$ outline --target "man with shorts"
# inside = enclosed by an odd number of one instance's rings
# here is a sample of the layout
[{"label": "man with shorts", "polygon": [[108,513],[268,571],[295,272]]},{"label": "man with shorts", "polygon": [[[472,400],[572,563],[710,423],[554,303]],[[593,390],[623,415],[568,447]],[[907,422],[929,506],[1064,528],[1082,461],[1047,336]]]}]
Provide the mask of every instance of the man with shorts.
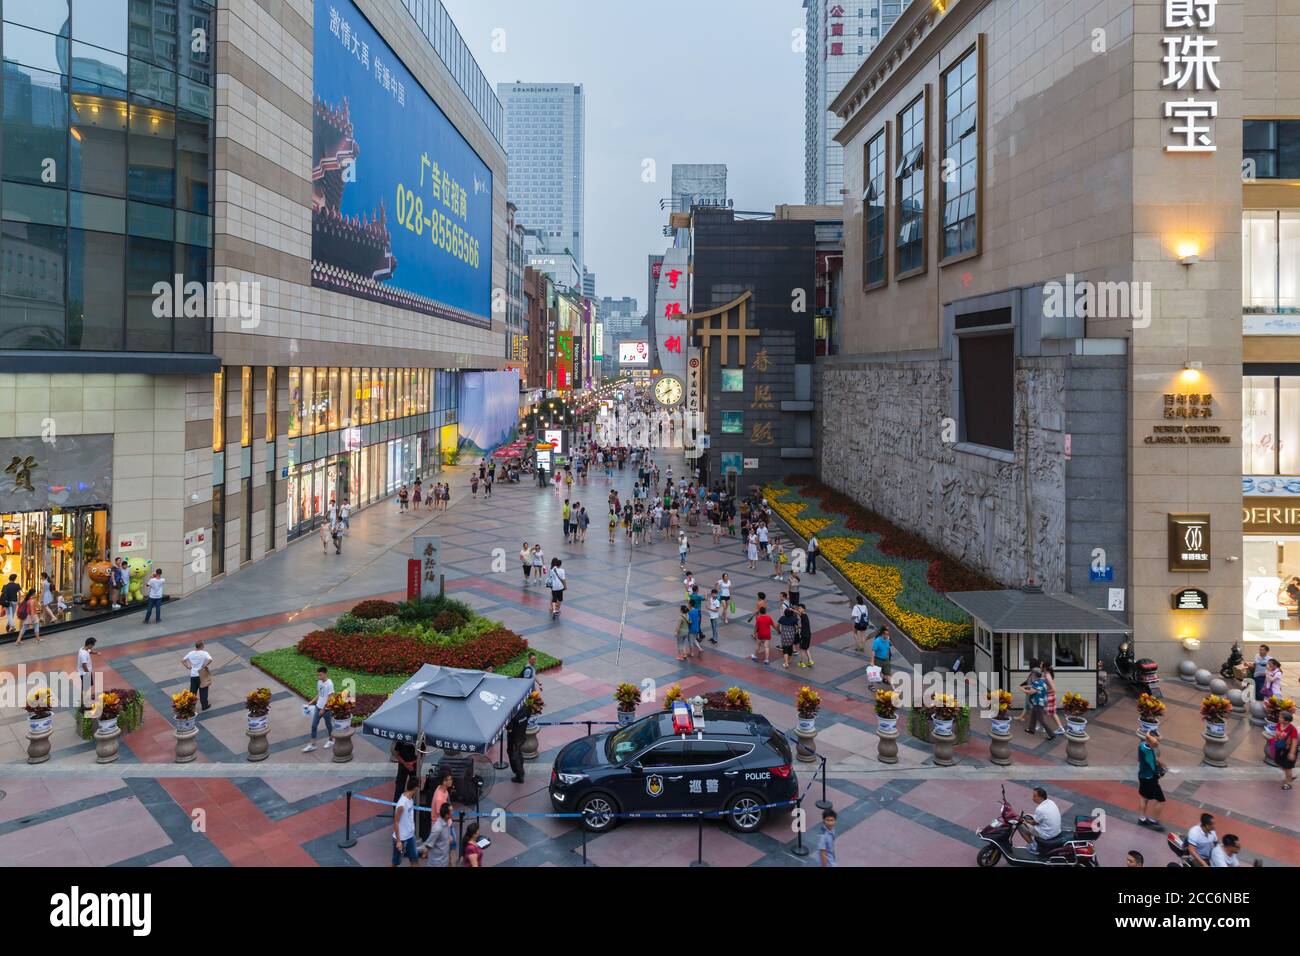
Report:
[{"label": "man with shorts", "polygon": [[554,620],[559,615],[566,585],[566,574],[559,558],[552,558],[550,570],[547,576],[547,585],[551,591],[551,613]]},{"label": "man with shorts", "polygon": [[761,605],[754,618],[754,628],[755,650],[750,659],[756,662],[760,661],[758,653],[761,648],[762,654],[761,663],[765,666],[770,665],[770,646],[773,627],[775,622],[768,614],[765,605]]},{"label": "man with shorts", "polygon": [[1158,732],[1150,732],[1144,738],[1138,747],[1139,811],[1139,824],[1162,832],[1166,829],[1158,820],[1160,809],[1166,801],[1159,780],[1165,768],[1158,755],[1159,737]]}]

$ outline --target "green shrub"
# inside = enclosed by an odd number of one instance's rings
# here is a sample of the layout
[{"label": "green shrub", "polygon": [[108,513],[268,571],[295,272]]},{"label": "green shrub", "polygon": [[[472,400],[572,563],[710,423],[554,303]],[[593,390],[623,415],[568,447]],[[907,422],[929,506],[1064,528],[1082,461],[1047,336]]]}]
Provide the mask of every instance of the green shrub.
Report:
[{"label": "green shrub", "polygon": [[399,610],[399,606],[393,602],[373,599],[359,602],[352,610],[352,614],[359,618],[368,619],[378,619],[397,614]]},{"label": "green shrub", "polygon": [[334,629],[338,634],[349,635],[363,633],[370,622],[359,618],[349,612],[346,612],[339,616],[335,623]]},{"label": "green shrub", "polygon": [[399,619],[395,614],[384,617],[361,622],[361,628],[358,633],[373,635],[396,633],[399,623]]},{"label": "green shrub", "polygon": [[437,614],[433,621],[434,630],[445,633],[454,631],[468,622],[467,617],[453,610],[443,610]]}]

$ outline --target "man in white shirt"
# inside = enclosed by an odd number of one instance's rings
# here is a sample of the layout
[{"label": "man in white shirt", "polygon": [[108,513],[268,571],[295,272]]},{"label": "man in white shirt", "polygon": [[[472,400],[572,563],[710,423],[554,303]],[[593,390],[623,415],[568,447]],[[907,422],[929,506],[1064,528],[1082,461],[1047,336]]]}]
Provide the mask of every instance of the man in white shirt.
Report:
[{"label": "man in white shirt", "polygon": [[190,677],[190,692],[198,694],[203,711],[210,709],[209,698],[209,686],[204,682],[205,678],[204,672],[213,660],[210,654],[205,650],[203,640],[195,643],[194,649],[182,658],[181,664],[188,669]]},{"label": "man in white shirt", "polygon": [[1215,846],[1210,856],[1210,866],[1215,868],[1220,867],[1228,867],[1235,868],[1239,866],[1238,854],[1240,850],[1239,838],[1233,834],[1226,834],[1219,845]]},{"label": "man in white shirt", "polygon": [[1036,804],[1031,824],[1027,824],[1028,833],[1023,834],[1031,838],[1030,849],[1034,852],[1040,852],[1040,844],[1045,850],[1060,837],[1062,827],[1060,809],[1048,796],[1044,788],[1036,787],[1033,791],[1033,798]]},{"label": "man in white shirt", "polygon": [[415,800],[420,785],[418,778],[413,774],[407,782],[406,787],[395,808],[393,820],[393,842],[392,867],[400,867],[403,856],[407,858],[411,866],[419,866],[419,854],[416,837]]},{"label": "man in white shirt", "polygon": [[327,738],[324,744],[325,749],[332,747],[333,718],[327,707],[329,698],[334,692],[334,686],[332,680],[328,676],[328,670],[324,665],[317,669],[316,699],[314,703],[311,730],[311,740],[301,749],[304,753],[314,751],[320,719],[324,718],[326,725]]},{"label": "man in white shirt", "polygon": [[1212,852],[1218,843],[1217,834],[1214,830],[1214,819],[1212,814],[1204,813],[1200,816],[1200,823],[1189,830],[1187,834],[1187,844],[1193,864],[1205,867],[1209,866]]},{"label": "man in white shirt", "polygon": [[165,580],[161,569],[156,569],[151,577],[146,580],[147,594],[147,606],[145,624],[149,623],[151,614],[156,614],[156,622],[161,624],[161,611],[164,595]]},{"label": "man in white shirt", "polygon": [[77,670],[80,683],[81,706],[83,710],[88,707],[93,699],[93,672],[92,655],[98,653],[93,649],[98,640],[93,637],[88,637],[77,655]]}]

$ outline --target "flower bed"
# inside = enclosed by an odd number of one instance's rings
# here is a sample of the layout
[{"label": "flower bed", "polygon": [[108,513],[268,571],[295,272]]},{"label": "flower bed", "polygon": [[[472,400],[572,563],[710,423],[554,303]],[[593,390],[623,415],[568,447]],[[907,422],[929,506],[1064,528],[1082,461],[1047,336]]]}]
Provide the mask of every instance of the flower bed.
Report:
[{"label": "flower bed", "polygon": [[436,645],[400,635],[342,635],[330,630],[314,631],[299,641],[297,648],[300,652],[325,664],[375,674],[412,673],[425,663],[462,668],[480,668],[487,664],[497,666],[506,663],[527,650],[527,643],[522,637],[504,628],[496,628],[464,643],[447,646]]},{"label": "flower bed", "polygon": [[970,618],[943,596],[947,591],[999,589],[1000,585],[948,557],[916,535],[903,530],[840,493],[811,478],[792,478],[789,485],[772,485],[763,489],[770,506],[795,532],[807,538],[810,533],[828,534],[820,540],[821,556],[842,573],[850,585],[876,605],[889,620],[920,647],[937,648],[968,640],[973,633]]}]

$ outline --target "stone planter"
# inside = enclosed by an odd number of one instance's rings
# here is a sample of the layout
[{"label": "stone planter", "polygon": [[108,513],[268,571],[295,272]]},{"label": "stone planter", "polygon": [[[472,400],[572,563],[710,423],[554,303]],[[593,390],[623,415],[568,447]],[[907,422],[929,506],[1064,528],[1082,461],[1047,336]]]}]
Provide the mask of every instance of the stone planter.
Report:
[{"label": "stone planter", "polygon": [[618,726],[625,726],[636,720],[636,714],[635,710],[627,711],[621,709],[616,711]]},{"label": "stone planter", "polygon": [[51,747],[49,739],[52,733],[53,715],[49,717],[29,720],[27,759],[28,764],[38,764],[48,761]]},{"label": "stone planter", "polygon": [[933,760],[936,766],[953,766],[957,762],[953,751],[957,736],[949,729],[948,733],[941,732],[941,724],[947,723],[951,729],[951,721],[935,721],[931,737]]},{"label": "stone planter", "polygon": [[[799,719],[796,731],[798,741],[796,747],[796,757],[799,762],[812,763],[818,759],[815,741],[817,733],[814,720],[807,720]],[[805,729],[805,725],[813,725],[809,729]]]},{"label": "stone planter", "polygon": [[889,729],[885,727],[886,721],[882,719],[877,731],[877,757],[880,762],[886,764],[898,764],[898,733],[895,719],[889,721]]},{"label": "stone planter", "polygon": [[195,720],[193,718],[186,720],[178,720],[175,729],[175,762],[184,763],[193,762],[197,755],[197,739],[198,731]]},{"label": "stone planter", "polygon": [[99,726],[94,736],[96,748],[96,762],[102,764],[114,762],[118,759],[121,732],[117,725],[117,719],[109,721],[100,721]]},{"label": "stone planter", "polygon": [[1087,751],[1087,743],[1090,738],[1086,733],[1075,734],[1072,727],[1071,731],[1066,734],[1067,752],[1067,762],[1072,766],[1088,766]]},{"label": "stone planter", "polygon": [[990,744],[990,761],[996,765],[1005,766],[1011,765],[1011,744],[1012,738],[1009,719],[995,719],[991,721]]},{"label": "stone planter", "polygon": [[351,725],[351,718],[347,717],[334,723],[331,737],[333,744],[331,760],[336,763],[350,762],[353,758],[355,729]]},{"label": "stone planter", "polygon": [[1081,717],[1067,716],[1066,720],[1067,732],[1067,737],[1086,737],[1087,719]]},{"label": "stone planter", "polygon": [[525,731],[525,736],[521,752],[524,759],[528,761],[537,760],[540,751],[539,740],[540,728],[530,722]]},{"label": "stone planter", "polygon": [[[1203,763],[1213,767],[1227,767],[1227,748],[1228,738],[1221,732],[1217,734],[1211,732],[1212,725],[1207,721],[1206,730],[1203,734],[1204,745],[1203,750]],[[1221,731],[1223,725],[1218,725]]]},{"label": "stone planter", "polygon": [[269,725],[259,730],[247,729],[246,734],[248,738],[247,760],[251,762],[259,762],[268,758],[269,752],[269,744],[267,738],[269,731]]}]

